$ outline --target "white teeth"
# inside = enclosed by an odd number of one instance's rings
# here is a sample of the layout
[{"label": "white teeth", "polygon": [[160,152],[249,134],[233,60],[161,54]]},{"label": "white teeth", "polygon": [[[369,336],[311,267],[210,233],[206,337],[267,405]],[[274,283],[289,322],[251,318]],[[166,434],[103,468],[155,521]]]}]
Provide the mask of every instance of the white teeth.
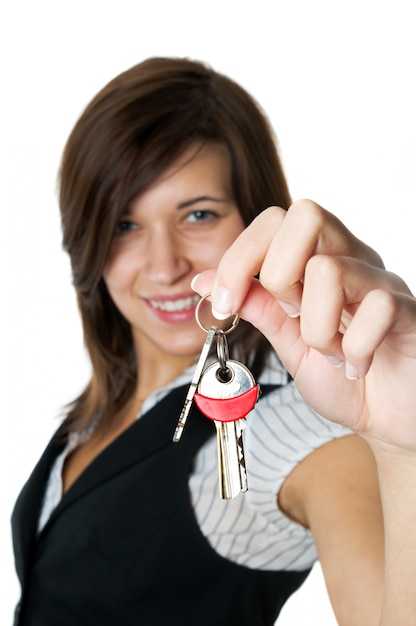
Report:
[{"label": "white teeth", "polygon": [[176,312],[181,311],[188,310],[192,308],[197,304],[199,300],[199,296],[193,296],[181,299],[160,301],[158,300],[148,300],[153,308],[168,312]]}]

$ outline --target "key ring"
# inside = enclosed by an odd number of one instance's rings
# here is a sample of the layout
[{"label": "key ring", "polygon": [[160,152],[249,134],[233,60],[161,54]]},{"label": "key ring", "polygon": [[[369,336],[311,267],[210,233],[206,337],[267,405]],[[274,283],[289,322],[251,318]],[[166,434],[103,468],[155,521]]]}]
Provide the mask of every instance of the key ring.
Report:
[{"label": "key ring", "polygon": [[217,339],[217,357],[220,364],[220,368],[224,373],[228,369],[227,364],[228,359],[229,361],[229,353],[228,344],[225,333],[221,330],[216,331]]},{"label": "key ring", "polygon": [[[197,322],[199,326],[204,332],[209,333],[209,329],[204,326],[201,321],[199,317],[199,313],[202,302],[211,296],[211,292],[210,292],[202,296],[197,305],[195,311],[195,317]],[[231,326],[227,330],[222,330],[217,331],[217,334],[227,335],[234,330],[238,325],[240,318],[239,314],[237,312],[233,319]]]}]

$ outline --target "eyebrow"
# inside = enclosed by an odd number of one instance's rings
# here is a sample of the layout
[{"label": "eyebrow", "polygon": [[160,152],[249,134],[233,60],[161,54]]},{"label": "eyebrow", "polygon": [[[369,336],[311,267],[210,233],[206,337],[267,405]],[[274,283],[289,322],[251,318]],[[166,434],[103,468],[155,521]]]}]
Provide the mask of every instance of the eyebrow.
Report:
[{"label": "eyebrow", "polygon": [[192,206],[201,202],[205,202],[224,203],[228,201],[227,198],[217,198],[210,196],[198,196],[200,197],[193,198],[189,200],[179,203],[178,207],[176,208],[181,209],[186,208]]}]

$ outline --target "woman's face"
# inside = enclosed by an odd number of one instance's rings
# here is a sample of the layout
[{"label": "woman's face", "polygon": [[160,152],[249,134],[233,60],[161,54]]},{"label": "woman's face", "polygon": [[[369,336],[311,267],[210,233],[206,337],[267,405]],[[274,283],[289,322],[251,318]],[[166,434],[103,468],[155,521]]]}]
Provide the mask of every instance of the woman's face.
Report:
[{"label": "woman's face", "polygon": [[206,335],[195,322],[195,308],[199,298],[190,288],[191,279],[202,270],[216,267],[222,255],[244,228],[243,221],[232,196],[230,158],[225,147],[212,143],[200,148],[193,145],[158,179],[144,192],[136,198],[118,224],[104,273],[104,279],[114,303],[131,325],[139,366],[147,359],[171,356],[192,360],[201,348]]}]

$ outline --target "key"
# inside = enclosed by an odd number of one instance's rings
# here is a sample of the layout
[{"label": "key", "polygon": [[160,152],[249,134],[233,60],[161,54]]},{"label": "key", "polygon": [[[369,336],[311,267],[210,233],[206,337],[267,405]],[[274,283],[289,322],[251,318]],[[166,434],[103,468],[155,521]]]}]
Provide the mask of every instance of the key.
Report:
[{"label": "key", "polygon": [[198,361],[191,384],[188,390],[184,404],[173,437],[173,442],[179,442],[188,416],[191,408],[194,395],[196,391],[207,359],[215,336],[217,331],[217,326],[212,326],[207,333],[207,336]]},{"label": "key", "polygon": [[228,360],[225,363],[218,361],[204,371],[199,382],[197,391],[194,395],[194,401],[202,413],[213,421],[216,427],[217,437],[219,483],[220,498],[225,499],[231,499],[248,489],[243,442],[243,432],[246,425],[246,416],[253,408],[259,396],[259,387],[256,383],[250,371],[238,361]]},{"label": "key", "polygon": [[[207,336],[173,436],[173,442],[179,442],[194,399],[201,412],[214,421],[217,432],[220,496],[224,499],[234,498],[242,491],[247,491],[247,478],[243,442],[243,431],[245,427],[245,418],[254,406],[258,398],[259,388],[249,370],[239,362],[229,360],[228,345],[226,336],[236,328],[239,322],[239,315],[236,313],[228,330],[218,329],[215,325],[208,330],[199,319],[199,309],[203,301],[209,297],[209,292],[198,303],[195,313],[196,320],[201,329],[207,332]],[[204,370],[207,359],[215,336],[217,337],[217,353],[218,361]]]}]

